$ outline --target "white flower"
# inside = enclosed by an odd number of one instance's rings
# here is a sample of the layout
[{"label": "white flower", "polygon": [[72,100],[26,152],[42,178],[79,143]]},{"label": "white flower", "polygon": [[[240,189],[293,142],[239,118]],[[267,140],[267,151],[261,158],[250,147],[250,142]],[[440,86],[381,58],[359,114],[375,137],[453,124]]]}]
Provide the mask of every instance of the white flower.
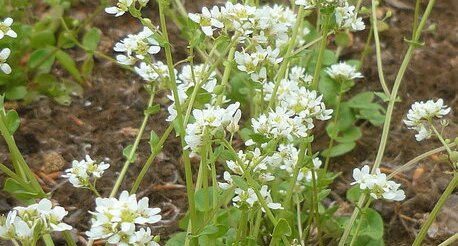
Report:
[{"label": "white flower", "polygon": [[233,184],[231,183],[233,182],[231,176],[229,172],[225,171],[223,175],[224,179],[227,182],[218,182],[218,185],[221,189],[226,190],[232,187]]},{"label": "white flower", "polygon": [[6,61],[8,58],[11,52],[12,51],[8,48],[5,48],[0,51],[0,70],[1,70],[6,74],[10,74],[12,71],[11,67],[6,63]]},{"label": "white flower", "polygon": [[315,7],[315,3],[316,4],[314,0],[296,0],[295,3],[297,5],[302,6],[306,9],[310,9]]},{"label": "white flower", "polygon": [[451,112],[451,108],[444,104],[443,99],[439,99],[436,101],[432,100],[416,102],[412,105],[407,114],[406,118],[404,122],[408,128],[418,131],[418,134],[415,135],[417,141],[422,141],[422,140],[430,138],[432,134],[432,130],[429,125],[433,119],[439,119]]},{"label": "white flower", "polygon": [[93,183],[97,179],[101,177],[106,169],[108,169],[110,165],[106,163],[102,162],[97,165],[94,160],[92,160],[90,156],[86,155],[85,159],[80,161],[76,160],[72,161],[72,167],[66,170],[65,169],[65,174],[61,177],[68,178],[70,183],[75,187],[90,188],[94,188]]},{"label": "white flower", "polygon": [[239,117],[238,110],[240,103],[236,102],[236,103],[229,105],[226,109],[219,107],[212,106],[207,104],[205,109],[202,110],[198,109],[193,109],[193,115],[196,121],[196,122],[188,124],[186,128],[186,133],[185,140],[187,144],[186,148],[190,148],[194,152],[198,152],[204,134],[213,135],[219,130],[223,130],[228,125],[235,122],[237,117]]},{"label": "white flower", "polygon": [[405,199],[404,191],[399,189],[400,185],[393,181],[389,181],[384,173],[381,173],[379,168],[376,169],[374,174],[370,174],[369,166],[365,165],[362,169],[355,168],[353,171],[353,178],[356,180],[350,185],[359,184],[359,189],[368,191],[371,197],[375,199],[383,198],[387,200],[400,201]]},{"label": "white flower", "polygon": [[8,240],[14,239],[21,242],[24,245],[29,245],[43,235],[48,234],[52,232],[70,230],[73,228],[69,225],[62,222],[63,218],[68,212],[63,208],[59,206],[53,206],[50,200],[45,198],[36,203],[26,207],[16,207],[8,213],[6,220],[0,217],[0,238]]},{"label": "white flower", "polygon": [[[142,77],[145,81],[150,82],[154,82],[169,77],[168,66],[161,62],[162,61],[157,61],[157,62],[150,64],[148,64],[144,62],[140,63],[140,65],[134,68],[138,75]],[[176,70],[175,73],[176,75]]]},{"label": "white flower", "polygon": [[129,10],[129,8],[134,2],[134,0],[118,0],[116,6],[110,7],[105,8],[105,12],[109,14],[114,14],[116,18],[122,15]]},{"label": "white flower", "polygon": [[297,66],[295,66],[291,68],[289,72],[289,79],[292,81],[296,81],[301,83],[305,83],[305,85],[310,85],[314,77],[308,74],[307,75],[305,68]]},{"label": "white flower", "polygon": [[126,55],[118,55],[117,60],[122,64],[128,65],[132,65],[138,60],[144,60],[146,55],[152,55],[156,54],[160,51],[160,47],[158,42],[154,39],[153,35],[153,31],[146,26],[142,31],[136,34],[130,34],[125,38],[119,42],[116,43],[113,49],[117,52],[124,52]]},{"label": "white flower", "polygon": [[152,245],[156,246],[157,244],[152,241],[153,237],[149,229],[140,228],[136,231],[136,227],[148,224],[153,224],[159,222],[161,219],[160,213],[161,209],[148,207],[148,198],[143,198],[137,202],[135,194],[130,194],[126,191],[124,191],[120,194],[119,199],[113,198],[96,198],[96,208],[94,212],[91,212],[93,216],[90,230],[85,233],[91,239],[107,239],[108,242],[112,244],[123,245],[128,245],[132,244],[137,245]]},{"label": "white flower", "polygon": [[202,31],[204,32],[206,36],[212,36],[214,31],[213,27],[219,28],[223,28],[224,24],[218,20],[219,19],[221,14],[219,8],[215,6],[210,10],[206,7],[202,7],[202,14],[198,14],[190,13],[188,15],[191,20],[197,23],[201,26]]},{"label": "white flower", "polygon": [[340,62],[339,64],[335,64],[331,66],[326,69],[326,73],[332,78],[335,80],[340,81],[345,81],[352,80],[357,78],[361,78],[363,77],[361,73],[357,71],[355,67],[348,64],[344,62]]},{"label": "white flower", "polygon": [[353,12],[355,11],[355,6],[349,5],[348,6],[348,2],[345,2],[343,6],[339,7],[336,7],[335,12],[336,22],[339,27],[343,29],[348,29],[352,31],[360,31],[365,29],[365,25],[361,17],[357,17],[357,13]]},{"label": "white flower", "polygon": [[13,30],[11,28],[12,22],[13,24],[13,19],[9,17],[2,22],[0,22],[0,41],[5,35],[7,36],[11,36],[9,37],[15,38],[17,37],[17,33]]}]

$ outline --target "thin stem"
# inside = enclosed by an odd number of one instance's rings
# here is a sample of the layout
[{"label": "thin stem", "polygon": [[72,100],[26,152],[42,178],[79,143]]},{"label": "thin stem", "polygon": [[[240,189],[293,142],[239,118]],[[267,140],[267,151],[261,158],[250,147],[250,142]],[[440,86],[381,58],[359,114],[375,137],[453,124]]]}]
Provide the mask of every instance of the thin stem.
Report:
[{"label": "thin stem", "polygon": [[[337,124],[338,119],[340,111],[340,107],[342,95],[342,92],[340,91],[337,97],[336,102],[336,107],[335,111],[333,115],[334,121],[334,126],[338,125]],[[331,137],[330,140],[328,147],[329,154],[326,157],[325,161],[324,170],[327,171],[329,166],[330,160],[330,151],[333,146],[334,142],[334,138]],[[336,132],[336,136],[338,133],[339,132]]]},{"label": "thin stem", "polygon": [[369,206],[371,202],[371,199],[369,199],[366,204],[361,215],[355,232],[350,243],[350,246],[353,246],[356,241],[358,234],[362,224],[363,218],[362,216],[363,214]]},{"label": "thin stem", "polygon": [[[194,233],[195,226],[197,221],[197,217],[195,208],[194,193],[194,187],[192,177],[192,172],[191,165],[189,157],[189,151],[185,149],[186,143],[184,139],[185,135],[183,115],[179,98],[175,75],[174,71],[172,54],[170,45],[169,40],[165,15],[165,9],[168,1],[162,0],[158,0],[159,5],[160,23],[161,28],[165,41],[164,47],[168,69],[170,86],[173,92],[175,106],[177,111],[178,131],[180,137],[183,150],[182,156],[184,163],[185,168],[186,186],[187,191],[189,208],[190,212],[190,222],[191,232]],[[189,244],[189,237],[186,237],[185,244]],[[191,243],[196,244],[196,238],[193,238]]]},{"label": "thin stem", "polygon": [[[232,63],[234,59],[234,55],[236,50],[236,46],[232,46],[229,52],[228,57],[226,61],[225,67],[221,83],[222,87],[223,85],[224,90],[226,90],[227,85],[231,71],[232,67]],[[223,92],[219,95],[218,96],[217,101],[217,105],[219,105],[222,103],[224,92]]]},{"label": "thin stem", "polygon": [[[436,0],[430,0],[427,7],[425,11],[422,19],[415,33],[413,42],[409,43],[409,46],[403,61],[396,77],[390,97],[389,103],[387,108],[382,134],[381,139],[374,164],[372,168],[372,173],[380,166],[385,150],[389,133],[391,120],[394,108],[396,101],[398,91],[408,65],[412,57],[415,46],[415,42],[419,40],[422,31],[431,12]],[[339,242],[339,246],[343,246],[347,239],[356,218],[360,210],[355,209],[351,217],[349,222],[345,228],[344,233]],[[358,202],[358,206],[362,206],[366,195],[363,195]]]},{"label": "thin stem", "polygon": [[450,245],[456,241],[458,240],[458,233],[455,233],[454,235],[450,237],[446,240],[437,246],[446,246]]},{"label": "thin stem", "polygon": [[415,240],[412,245],[413,246],[420,246],[425,237],[429,228],[434,221],[438,213],[441,209],[453,191],[456,187],[458,183],[458,171],[457,173],[455,170],[453,179],[451,180],[446,189],[439,199],[425,223],[422,226],[419,233],[415,239]]},{"label": "thin stem", "polygon": [[[318,88],[319,77],[320,75],[323,60],[324,52],[326,48],[327,42],[327,38],[323,38],[321,41],[318,53],[317,63],[316,63],[312,82],[310,87],[314,90]],[[329,15],[325,15],[324,17],[324,21],[322,25],[323,29],[322,30],[322,36],[326,36],[327,37],[326,34],[328,33],[330,17]]]},{"label": "thin stem", "polygon": [[291,59],[291,55],[293,51],[296,44],[296,40],[300,29],[302,25],[305,13],[305,12],[304,8],[300,7],[298,12],[295,25],[293,31],[291,38],[289,41],[287,50],[284,56],[284,59],[281,65],[275,81],[275,85],[272,94],[271,99],[268,105],[268,108],[272,108],[275,104],[277,91],[281,81],[284,77],[287,69],[288,68],[289,60]]},{"label": "thin stem", "polygon": [[[286,197],[284,203],[284,209],[288,210],[290,206],[292,198],[293,193],[296,186],[297,180],[298,175],[302,166],[302,164],[305,158],[307,147],[307,143],[303,140],[300,144],[299,148],[298,159],[294,167],[293,173],[293,177],[290,180],[288,190],[285,197]],[[310,155],[313,153],[309,153]]]},{"label": "thin stem", "polygon": [[315,223],[317,230],[319,245],[322,246],[323,244],[320,226],[319,217],[318,204],[320,201],[318,200],[317,187],[317,178],[314,165],[310,171],[312,175],[312,207],[313,215]]},{"label": "thin stem", "polygon": [[302,246],[305,246],[305,244],[303,236],[302,222],[301,215],[301,207],[298,196],[296,193],[296,201],[297,199],[296,206],[296,210],[297,224],[299,236],[299,240]]},{"label": "thin stem", "polygon": [[[366,198],[367,198],[367,194],[363,193],[360,198],[357,205],[350,218],[346,226],[345,227],[344,233],[339,242],[338,246],[344,246],[351,231],[351,229],[359,214],[359,210],[359,208],[363,206]],[[354,211],[358,211],[358,212],[356,212]]]},{"label": "thin stem", "polygon": [[20,246],[20,245],[15,239],[11,239],[12,243],[16,246]]},{"label": "thin stem", "polygon": [[[134,157],[142,136],[145,130],[150,114],[146,113],[144,117],[138,133],[135,140],[130,152],[129,153],[126,160],[123,165],[123,167],[116,181],[112,190],[111,189],[110,197],[114,197],[117,193],[120,187],[123,180],[126,175],[130,165],[131,164]],[[147,106],[147,108],[151,107],[152,106],[155,94],[155,87],[154,87],[149,99]]]},{"label": "thin stem", "polygon": [[131,189],[130,193],[133,194],[138,190],[140,184],[153,162],[155,158],[160,152],[162,149],[164,143],[172,131],[173,130],[173,126],[171,123],[168,128],[166,130],[157,144],[153,149],[154,149],[153,153],[149,156],[142,169],[138,175]]},{"label": "thin stem", "polygon": [[441,134],[440,134],[436,128],[432,123],[430,120],[430,124],[431,128],[435,134],[447,151],[450,156],[452,152],[452,151],[449,146],[443,138]]},{"label": "thin stem", "polygon": [[383,89],[384,93],[388,96],[390,96],[390,93],[387,84],[385,80],[382,61],[381,54],[381,48],[378,29],[377,22],[378,22],[376,14],[377,0],[372,0],[372,5],[371,3],[372,8],[371,19],[371,25],[373,32],[375,44],[376,53],[377,67],[379,79]]},{"label": "thin stem", "polygon": [[[412,29],[415,30],[416,30],[418,23],[420,11],[421,0],[416,0],[415,8],[414,12],[414,16]],[[414,39],[416,33],[414,31],[412,34],[412,39]]]},{"label": "thin stem", "polygon": [[[424,153],[412,159],[400,167],[395,170],[390,174],[387,177],[388,180],[395,176],[397,174],[403,171],[412,165],[416,164],[416,163],[425,158],[437,153],[439,153],[447,149],[443,146],[441,147],[437,148]],[[455,146],[457,144],[454,143],[452,143],[448,145],[449,147],[450,148]]]}]

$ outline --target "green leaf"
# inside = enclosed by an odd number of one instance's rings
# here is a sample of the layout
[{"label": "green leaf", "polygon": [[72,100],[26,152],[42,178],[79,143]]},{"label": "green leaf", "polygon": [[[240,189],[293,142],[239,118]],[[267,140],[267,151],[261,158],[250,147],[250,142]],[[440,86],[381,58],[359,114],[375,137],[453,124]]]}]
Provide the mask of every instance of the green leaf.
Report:
[{"label": "green leaf", "polygon": [[37,49],[39,48],[43,48],[49,46],[54,46],[56,43],[56,41],[53,30],[42,30],[44,31],[33,32],[30,38],[31,38],[30,42],[31,48]]},{"label": "green leaf", "polygon": [[9,88],[5,93],[5,98],[9,100],[18,100],[22,99],[26,96],[27,92],[27,88],[24,86],[17,86],[15,87]]},{"label": "green leaf", "polygon": [[234,175],[230,177],[232,178],[234,184],[238,187],[242,189],[243,190],[248,190],[250,187],[246,181],[241,177],[239,176]]},{"label": "green leaf", "polygon": [[348,101],[349,106],[355,108],[363,108],[368,104],[372,102],[374,98],[374,93],[369,91],[368,91],[357,94]]},{"label": "green leaf", "polygon": [[156,105],[153,105],[144,110],[144,114],[147,115],[151,115],[156,113],[160,111],[160,105],[158,104],[154,104]]},{"label": "green leaf", "polygon": [[[194,104],[195,108],[202,108],[203,106],[211,101],[212,95],[204,89],[200,87],[196,95],[196,100],[195,98]],[[196,87],[192,86],[186,91],[186,95],[191,96],[195,88]]]},{"label": "green leaf", "polygon": [[335,42],[337,46],[344,47],[348,47],[351,43],[352,42],[350,34],[347,32],[338,32],[335,36]]},{"label": "green leaf", "polygon": [[[204,188],[197,190],[195,196],[195,206],[198,211],[205,212],[209,211],[212,209],[213,199],[212,200],[213,195],[213,191],[211,187],[207,187],[209,188]],[[207,204],[206,202],[205,197],[207,196],[208,200]]]},{"label": "green leaf", "polygon": [[347,190],[346,195],[347,200],[355,204],[357,203],[360,197],[363,193],[363,192],[359,187],[359,185],[354,185],[354,186]]},{"label": "green leaf", "polygon": [[282,218],[280,219],[279,219],[276,225],[272,234],[272,240],[281,238],[283,236],[290,236],[292,232],[291,228],[288,222],[288,221],[283,218]]},{"label": "green leaf", "polygon": [[33,52],[30,57],[28,62],[28,66],[32,69],[36,69],[39,73],[49,73],[55,60],[55,53],[57,48],[50,47],[42,49],[39,49]]},{"label": "green leaf", "polygon": [[76,44],[74,38],[72,37],[77,36],[71,31],[64,31],[59,34],[57,42],[58,47],[65,49],[73,48]]},{"label": "green leaf", "polygon": [[340,107],[340,111],[338,117],[337,123],[335,127],[337,127],[338,131],[344,131],[348,129],[349,128],[353,127],[353,125],[356,119],[355,113],[352,111],[347,102],[343,102],[345,103],[341,103]]},{"label": "green leaf", "polygon": [[123,156],[131,163],[135,162],[136,158],[137,158],[137,154],[133,153],[135,154],[131,157],[133,158],[129,158],[130,154],[131,153],[133,149],[133,145],[131,144],[127,146],[123,149]]},{"label": "green leaf", "polygon": [[81,83],[83,82],[83,79],[76,65],[76,64],[70,55],[65,52],[61,50],[58,50],[56,53],[56,57],[57,59],[61,64],[77,81]]},{"label": "green leaf", "polygon": [[181,246],[185,245],[186,236],[186,232],[179,232],[174,234],[173,234],[170,239],[166,242],[165,246]]},{"label": "green leaf", "polygon": [[18,113],[14,110],[9,110],[6,114],[5,124],[7,127],[10,134],[13,135],[19,127],[20,123],[20,119]]},{"label": "green leaf", "polygon": [[24,186],[22,185],[17,181],[11,178],[6,178],[3,190],[7,192],[17,199],[24,202],[26,201],[30,201],[31,199],[40,198],[44,197],[44,195],[32,190],[31,187],[33,186]]},{"label": "green leaf", "polygon": [[341,143],[334,146],[330,149],[327,149],[322,152],[322,156],[327,157],[334,157],[342,155],[347,153],[351,151],[356,146],[355,142],[351,142],[347,143]]},{"label": "green leaf", "polygon": [[151,130],[150,134],[150,138],[149,142],[152,154],[153,153],[155,152],[157,147],[159,147],[159,148],[162,146],[155,146],[159,143],[160,139],[158,135],[156,134],[154,130]]},{"label": "green leaf", "polygon": [[338,142],[342,143],[353,142],[361,138],[362,136],[361,129],[360,131],[359,127],[353,126],[355,127],[351,127],[344,131],[338,133],[340,134],[335,138],[334,139]]},{"label": "green leaf", "polygon": [[318,88],[320,92],[323,96],[327,106],[330,105],[335,105],[337,100],[337,97],[340,91],[340,85],[335,81],[330,78],[327,74],[323,72],[320,77],[320,81],[318,85]]},{"label": "green leaf", "polygon": [[381,216],[376,210],[369,208],[368,208],[363,211],[362,216],[363,221],[362,222],[361,229],[358,235],[361,236],[367,236],[374,239],[382,239],[384,231],[383,220]]},{"label": "green leaf", "polygon": [[101,38],[101,32],[98,28],[94,28],[95,27],[92,28],[84,34],[82,42],[83,46],[89,51],[93,51],[92,52],[96,50]]},{"label": "green leaf", "polygon": [[357,118],[368,120],[370,123],[376,126],[379,126],[383,124],[385,119],[385,115],[382,114],[378,108],[379,107],[375,107],[372,109],[368,109],[360,110],[358,116],[357,114]]},{"label": "green leaf", "polygon": [[82,65],[81,66],[81,73],[83,77],[88,81],[92,73],[94,66],[94,59],[92,55],[87,55],[87,56]]}]

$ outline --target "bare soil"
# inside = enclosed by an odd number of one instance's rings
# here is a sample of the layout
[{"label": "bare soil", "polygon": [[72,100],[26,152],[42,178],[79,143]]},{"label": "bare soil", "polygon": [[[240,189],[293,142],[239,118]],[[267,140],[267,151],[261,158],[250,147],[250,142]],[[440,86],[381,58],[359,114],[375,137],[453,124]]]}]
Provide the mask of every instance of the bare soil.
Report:
[{"label": "bare soil", "polygon": [[[112,166],[98,184],[102,195],[108,196],[124,160],[122,154],[122,149],[133,141],[141,121],[148,96],[143,89],[143,82],[135,75],[110,62],[98,58],[90,87],[85,88],[84,97],[76,98],[69,107],[59,105],[47,97],[29,105],[11,103],[18,111],[21,117],[21,126],[15,136],[18,146],[35,172],[49,173],[65,170],[73,159],[80,159],[89,154],[98,160],[106,159]],[[437,26],[423,34],[424,46],[416,49],[399,94],[402,101],[396,106],[392,122],[389,140],[382,167],[384,171],[389,172],[418,155],[441,144],[433,141],[415,142],[414,133],[403,126],[402,119],[413,101],[441,98],[453,108],[447,133],[451,138],[458,130],[458,116],[455,112],[458,107],[457,87],[458,67],[458,2],[454,0],[442,0],[437,2],[427,26]],[[386,245],[410,245],[421,224],[450,180],[449,169],[438,155],[422,160],[410,170],[395,177],[407,191],[407,200],[400,203],[375,203],[375,208],[381,212],[386,224],[385,237]],[[178,221],[187,210],[183,166],[180,160],[180,143],[176,138],[170,137],[163,151],[156,160],[141,185],[139,195],[149,197],[150,203],[163,209],[164,221],[152,229],[164,239],[178,230]],[[389,29],[381,33],[384,67],[386,79],[391,87],[408,45],[402,38],[409,38],[413,14],[413,1],[403,0],[386,0],[381,6],[380,11],[390,10],[394,14],[388,21]],[[331,170],[344,173],[333,184],[334,191],[331,198],[342,204],[341,214],[350,213],[351,209],[345,201],[345,192],[349,187],[352,169],[363,164],[370,164],[375,158],[382,129],[361,121],[364,136],[351,154],[332,160]],[[75,226],[75,235],[82,235],[89,227],[89,215],[86,211],[94,209],[94,196],[88,191],[74,188],[62,178],[55,183],[43,179],[43,187],[52,194],[52,198],[71,212],[66,222]],[[92,23],[104,32],[100,51],[111,55],[113,44],[127,34],[140,28],[135,20],[126,16],[117,19],[102,13]],[[433,226],[437,229],[428,240],[428,245],[436,245],[458,230],[456,209],[449,209],[447,216],[443,216]],[[365,90],[381,91],[376,70],[375,54],[371,52],[365,60],[363,68],[364,80],[358,83],[355,92]],[[131,167],[121,189],[128,189],[150,153],[146,134],[140,146],[137,160]],[[145,132],[154,130],[158,133],[164,132],[167,100],[158,95],[156,102],[162,105],[162,111],[151,118]],[[171,35],[176,61],[186,57],[186,43],[180,39],[179,30],[171,26]],[[342,53],[343,58],[359,58],[368,32],[355,35],[355,45]],[[92,1],[82,1],[71,14],[82,19],[87,17],[96,6]],[[14,200],[0,191],[0,212],[5,213],[15,205]],[[198,11],[199,7],[215,1],[187,1],[186,6],[189,11]],[[5,144],[0,141],[0,162],[7,163],[8,156]],[[157,19],[157,7],[153,4],[149,15],[153,20]],[[75,50],[75,57],[83,55]],[[427,1],[423,0],[422,7],[426,6]]]}]

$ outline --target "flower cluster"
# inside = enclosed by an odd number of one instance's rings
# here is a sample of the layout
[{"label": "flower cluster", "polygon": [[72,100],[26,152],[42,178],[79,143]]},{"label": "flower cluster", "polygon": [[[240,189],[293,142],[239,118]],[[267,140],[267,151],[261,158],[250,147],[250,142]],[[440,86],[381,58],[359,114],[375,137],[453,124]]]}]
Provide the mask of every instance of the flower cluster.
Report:
[{"label": "flower cluster", "polygon": [[[216,99],[217,95],[213,92],[216,86],[217,82],[216,77],[216,72],[213,71],[209,72],[209,66],[204,64],[199,64],[192,66],[187,64],[182,67],[180,72],[176,81],[177,83],[178,98],[182,104],[184,102],[188,99],[187,91],[192,87],[198,87],[203,89],[207,92],[212,93],[212,98],[212,102]],[[173,93],[167,97],[173,102],[168,108],[169,116],[166,120],[168,121],[172,121],[176,118],[177,114],[174,103],[175,99]]]},{"label": "flower cluster", "polygon": [[[167,78],[169,78],[169,73],[168,66],[163,63],[164,62],[158,61],[157,62],[150,64],[143,62],[140,63],[139,66],[134,67],[134,69],[140,77],[147,82],[155,82],[162,81]],[[176,70],[175,73],[176,75]]]},{"label": "flower cluster", "polygon": [[432,120],[436,118],[439,119],[448,114],[451,110],[451,108],[444,104],[443,99],[439,99],[436,101],[432,100],[416,102],[412,105],[407,114],[407,119],[404,120],[404,122],[409,129],[417,130],[415,131],[419,132],[415,135],[417,141],[422,141],[422,140],[430,138],[432,134],[431,123],[432,125]]},{"label": "flower cluster", "polygon": [[138,2],[140,6],[141,7],[142,7],[146,6],[149,1],[150,0],[118,0],[116,6],[106,7],[105,10],[106,13],[115,15],[115,17],[117,17],[121,16],[126,12],[128,12],[131,7],[134,7],[136,2]]},{"label": "flower cluster", "polygon": [[278,47],[287,43],[289,39],[289,34],[296,21],[296,14],[291,10],[278,5],[270,6],[265,6],[257,8],[253,6],[240,4],[241,3],[234,4],[228,2],[222,7],[215,6],[210,9],[204,7],[201,14],[191,13],[188,15],[191,20],[199,24],[205,35],[212,36],[215,30],[219,29],[224,33],[234,33],[239,42],[243,42],[247,39],[251,39],[255,43],[265,46],[271,45]]},{"label": "flower cluster", "polygon": [[[297,76],[296,72],[292,77],[295,79],[283,79],[278,86],[276,95],[279,105],[275,109],[266,114],[262,114],[257,118],[252,118],[252,126],[255,133],[261,134],[270,139],[277,138],[292,140],[296,137],[301,138],[308,136],[308,131],[314,127],[313,119],[324,120],[330,119],[333,109],[327,109],[322,101],[322,96],[313,90],[308,90],[305,86],[300,86],[303,82],[299,78],[303,78],[304,81],[309,81],[309,75]],[[274,92],[275,85],[272,81],[264,84],[263,90],[265,94],[264,99],[267,101],[271,100]],[[300,68],[295,68],[300,71]]]},{"label": "flower cluster", "polygon": [[212,106],[209,104],[207,104],[205,109],[193,109],[193,115],[196,121],[187,125],[186,129],[186,133],[185,140],[187,145],[186,148],[190,148],[193,152],[199,152],[199,148],[201,145],[204,136],[213,136],[219,131],[223,131],[228,130],[232,135],[235,128],[236,130],[241,116],[241,112],[239,108],[240,104],[238,102],[228,106],[227,108],[223,108],[216,106]]},{"label": "flower cluster", "polygon": [[[0,40],[4,38],[6,36],[8,36],[12,38],[16,38],[17,37],[17,33],[13,30],[11,28],[12,22],[13,24],[13,19],[9,17],[0,22]],[[10,65],[6,62],[9,57],[11,53],[11,51],[9,48],[5,48],[0,51],[0,70],[4,73],[9,75],[12,71]]]},{"label": "flower cluster", "polygon": [[[259,201],[256,192],[251,188],[246,189],[248,190],[244,190],[240,188],[236,188],[235,191],[236,196],[232,199],[234,207],[239,207],[245,204],[251,207],[258,205]],[[272,200],[270,192],[267,185],[263,185],[259,191],[259,192],[262,197],[266,202],[268,207],[271,209],[283,209],[283,208],[280,203],[274,203]],[[262,210],[264,211],[263,207]]]},{"label": "flower cluster", "polygon": [[68,212],[63,207],[57,206],[53,206],[50,200],[44,198],[38,203],[33,204],[27,207],[16,207],[8,213],[7,217],[0,217],[0,238],[6,240],[13,240],[21,242],[24,245],[35,245],[36,241],[43,235],[53,232],[71,230],[71,226],[62,222],[64,216],[66,216]]},{"label": "flower cluster", "polygon": [[350,184],[354,185],[358,183],[360,190],[365,190],[369,192],[371,197],[375,199],[383,198],[387,200],[400,201],[404,200],[406,196],[405,195],[404,191],[399,189],[400,185],[394,181],[388,180],[385,174],[381,172],[379,168],[376,169],[374,174],[370,174],[370,169],[368,165],[365,165],[362,169],[356,168],[353,171],[353,178],[356,180]]},{"label": "flower cluster", "polygon": [[124,245],[155,246],[159,245],[152,234],[150,228],[146,227],[138,228],[147,224],[153,224],[159,222],[163,218],[159,214],[162,210],[158,208],[149,208],[149,199],[145,197],[137,201],[135,194],[129,195],[128,191],[123,191],[118,199],[114,198],[96,198],[96,210],[90,213],[94,215],[91,221],[91,229],[85,233],[89,238],[94,240],[99,239],[106,239],[109,244]]},{"label": "flower cluster", "polygon": [[65,169],[65,174],[61,177],[68,178],[70,183],[75,187],[78,187],[91,189],[95,189],[95,184],[96,180],[102,176],[105,170],[111,166],[109,164],[102,162],[98,164],[88,155],[84,159],[80,161],[74,160],[72,162],[72,167],[66,170]]},{"label": "flower cluster", "polygon": [[335,19],[338,29],[343,29],[353,31],[360,31],[365,29],[365,25],[361,17],[358,17],[355,11],[355,6],[349,4],[347,0],[328,0],[324,1],[310,0],[296,0],[294,4],[301,6],[305,9],[320,8],[331,8],[335,9],[334,14]]},{"label": "flower cluster", "polygon": [[355,67],[348,64],[344,62],[339,62],[341,63],[331,65],[331,66],[326,69],[326,73],[333,79],[340,82],[353,80],[358,78],[362,78],[363,77],[361,73],[357,71]]},{"label": "flower cluster", "polygon": [[136,34],[130,34],[125,38],[119,42],[115,44],[114,50],[118,52],[122,52],[126,54],[124,54],[115,56],[119,63],[126,65],[131,65],[135,64],[139,60],[144,60],[147,55],[152,55],[156,54],[160,51],[160,47],[158,42],[154,39],[153,35],[153,31],[146,26],[142,31]]},{"label": "flower cluster", "polygon": [[244,51],[240,52],[235,52],[235,60],[237,64],[237,68],[241,71],[245,72],[250,75],[252,80],[258,82],[264,82],[267,78],[267,66],[273,66],[281,62],[284,58],[279,57],[280,50],[277,48],[273,49],[269,46],[265,49],[260,46],[256,46],[256,52],[250,54]]}]

